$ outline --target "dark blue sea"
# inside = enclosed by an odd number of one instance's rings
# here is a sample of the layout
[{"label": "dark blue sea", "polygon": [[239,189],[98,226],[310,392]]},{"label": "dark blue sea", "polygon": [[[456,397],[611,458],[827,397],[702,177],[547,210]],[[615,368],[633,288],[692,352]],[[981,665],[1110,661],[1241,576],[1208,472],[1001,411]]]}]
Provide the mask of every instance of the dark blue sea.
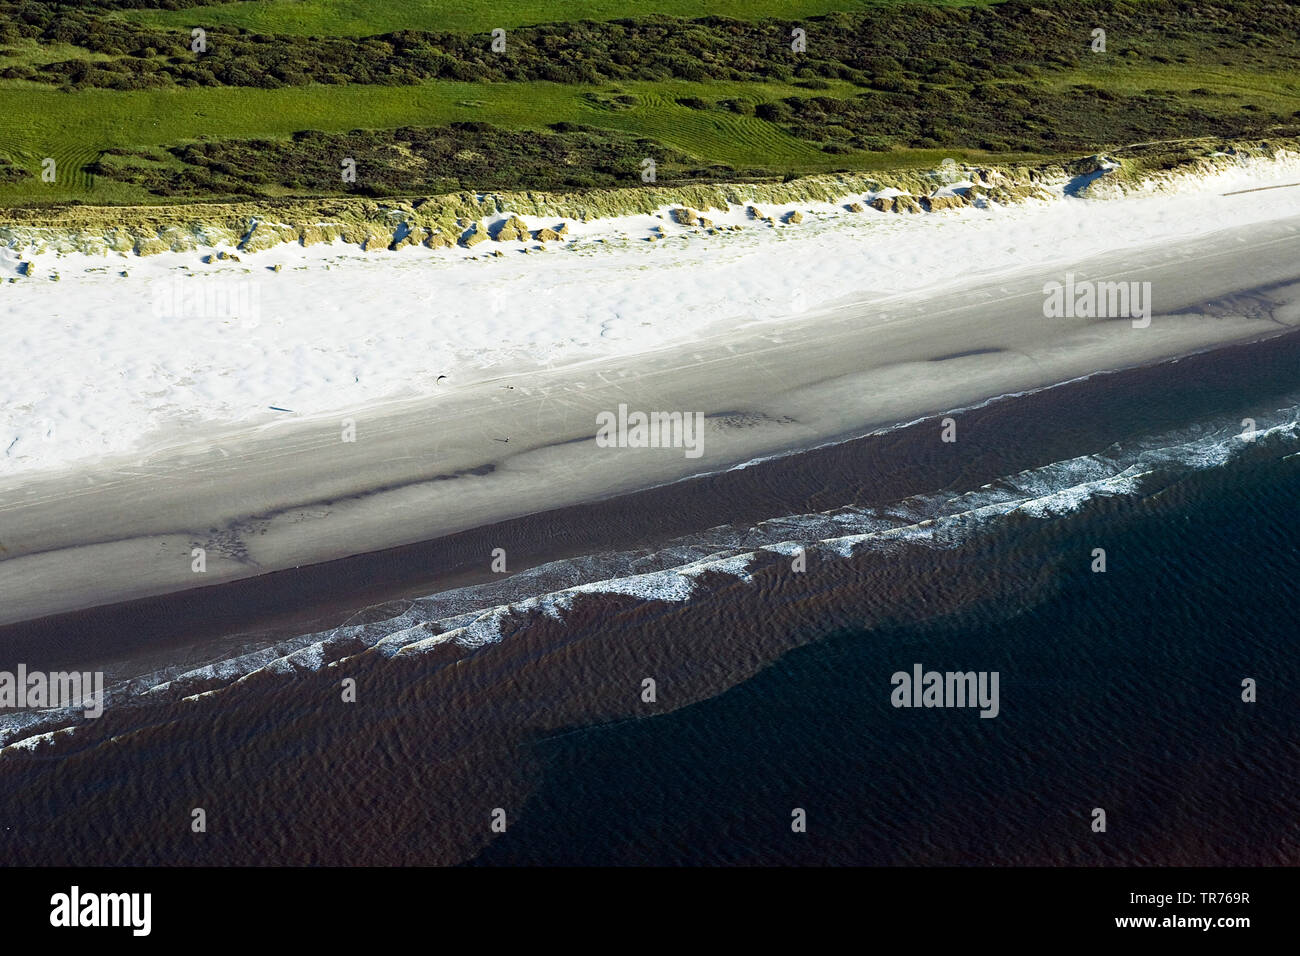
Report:
[{"label": "dark blue sea", "polygon": [[[1094,503],[1035,540],[1051,579],[1028,606],[1009,600],[928,623],[847,626],[810,641],[720,695],[667,714],[564,733],[533,743],[543,780],[515,823],[475,859],[483,865],[534,863],[595,864],[1294,864],[1300,856],[1300,648],[1300,550],[1297,546],[1300,458],[1235,466],[1186,478],[1156,500]],[[937,671],[999,670],[1001,712],[990,720],[969,709],[897,709],[890,705],[890,674],[918,662]],[[1105,574],[1090,571],[1091,548],[1105,544],[1109,561]],[[794,807],[806,810],[806,833],[791,832]],[[1257,702],[1242,701],[1244,677],[1257,681]],[[1093,833],[1093,808],[1105,809],[1107,830]],[[989,548],[986,572],[998,574],[997,547]]]}]

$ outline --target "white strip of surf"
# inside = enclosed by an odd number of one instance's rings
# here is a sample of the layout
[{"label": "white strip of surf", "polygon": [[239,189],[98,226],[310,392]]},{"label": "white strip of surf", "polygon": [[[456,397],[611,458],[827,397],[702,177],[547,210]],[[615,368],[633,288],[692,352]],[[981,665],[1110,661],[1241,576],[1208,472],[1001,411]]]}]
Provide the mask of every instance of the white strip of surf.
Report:
[{"label": "white strip of surf", "polygon": [[[143,700],[193,700],[218,694],[255,675],[284,675],[344,666],[351,656],[376,652],[387,657],[424,654],[450,643],[468,650],[507,639],[536,612],[561,622],[579,599],[619,595],[642,601],[684,602],[696,595],[702,576],[713,573],[751,581],[751,569],[772,556],[812,555],[805,560],[820,563],[909,544],[938,549],[956,548],[1007,519],[1051,520],[1074,514],[1095,498],[1139,497],[1159,492],[1183,474],[1222,467],[1257,448],[1266,456],[1284,461],[1300,439],[1298,395],[1290,395],[1260,421],[1248,440],[1234,416],[1201,422],[1008,475],[970,491],[925,493],[882,507],[846,506],[819,513],[787,515],[754,523],[720,526],[663,543],[655,551],[611,552],[557,560],[487,584],[469,586],[418,598],[392,617],[376,617],[371,609],[357,614],[365,623],[347,623],[199,665],[179,665],[109,683],[104,702],[108,709]],[[88,721],[81,708],[0,712],[0,750],[38,748],[58,734],[70,734]]]},{"label": "white strip of surf", "polygon": [[[1300,206],[1300,187],[1239,193],[1300,180],[1300,159],[1252,162],[1160,194],[1105,201],[1073,198],[912,216],[845,209],[846,203],[870,201],[871,194],[844,197],[844,202],[763,208],[778,219],[797,208],[805,217],[800,225],[754,223],[741,205],[709,217],[719,226],[745,226],[706,237],[674,223],[667,212],[570,225],[570,242],[536,255],[537,243],[486,243],[472,249],[364,251],[352,246],[290,246],[205,263],[200,251],[147,257],[0,253],[0,300],[5,346],[0,352],[0,478],[55,469],[143,448],[165,427],[264,423],[279,418],[341,412],[537,366],[653,350],[716,329],[778,320],[854,296],[930,294],[948,283],[1042,265],[1046,271],[1109,250],[1136,248],[1293,215]],[[531,228],[558,225],[525,217]]]}]

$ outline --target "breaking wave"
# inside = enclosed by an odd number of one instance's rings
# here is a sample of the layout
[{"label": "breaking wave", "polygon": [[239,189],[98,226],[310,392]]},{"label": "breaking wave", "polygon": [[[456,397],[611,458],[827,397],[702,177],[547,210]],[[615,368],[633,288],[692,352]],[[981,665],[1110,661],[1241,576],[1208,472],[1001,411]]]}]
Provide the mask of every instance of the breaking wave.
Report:
[{"label": "breaking wave", "polygon": [[[602,553],[550,562],[495,581],[421,597],[377,621],[373,607],[335,628],[299,636],[199,666],[176,666],[106,684],[104,707],[127,706],[136,701],[173,701],[209,696],[256,675],[287,675],[336,666],[356,654],[416,655],[451,646],[463,652],[507,638],[520,621],[541,614],[561,622],[578,601],[621,595],[649,602],[688,602],[704,574],[727,575],[746,583],[757,561],[806,553],[823,561],[853,557],[868,549],[886,550],[904,544],[950,550],[1009,521],[1048,521],[1070,515],[1097,498],[1152,496],[1188,474],[1222,468],[1249,455],[1276,462],[1300,455],[1300,396],[1291,396],[1266,416],[1258,418],[1252,436],[1244,435],[1240,421],[1201,423],[1110,446],[1101,451],[1024,470],[969,490],[939,491],[908,497],[882,507],[851,505],[815,513],[786,515],[751,524],[718,526],[672,540],[655,548]],[[21,711],[0,717],[0,748],[29,748],[86,720],[78,710]]]}]

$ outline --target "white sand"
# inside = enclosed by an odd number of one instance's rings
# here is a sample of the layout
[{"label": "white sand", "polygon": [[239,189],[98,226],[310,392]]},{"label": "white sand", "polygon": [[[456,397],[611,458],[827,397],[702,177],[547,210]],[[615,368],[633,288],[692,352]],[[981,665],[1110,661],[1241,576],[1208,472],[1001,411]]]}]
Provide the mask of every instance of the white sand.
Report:
[{"label": "white sand", "polygon": [[[31,257],[0,249],[0,277],[17,276],[19,262],[30,257],[33,275],[0,284],[5,349],[0,350],[0,479],[137,450],[176,426],[249,424],[337,412],[392,398],[423,395],[525,368],[637,353],[748,323],[778,321],[838,300],[934,290],[946,283],[1043,265],[1044,280],[1060,278],[1070,263],[1111,250],[1137,248],[1292,215],[1300,209],[1300,187],[1225,197],[1222,193],[1300,180],[1300,164],[1261,163],[1207,179],[1178,193],[1107,201],[1073,199],[909,217],[876,212],[850,213],[840,204],[800,204],[803,224],[770,226],[748,220],[743,207],[707,214],[716,224],[744,224],[744,230],[704,237],[660,214],[569,225],[574,239],[525,256],[537,243],[482,243],[474,249],[363,252],[352,246],[282,247],[207,265],[201,253],[103,257],[49,254]],[[762,206],[776,216],[796,207]],[[658,226],[668,239],[644,240]],[[526,218],[534,228],[557,222]]]},{"label": "white sand", "polygon": [[[730,326],[649,352],[611,355],[442,387],[440,395],[347,409],[356,441],[344,437],[342,415],[289,414],[269,424],[176,429],[152,451],[0,479],[0,623],[223,582],[433,538],[515,517],[615,495],[856,436],[961,408],[1115,368],[1146,364],[1231,342],[1266,338],[1300,326],[1300,213],[1207,234],[1027,268],[909,295],[838,304],[765,324]],[[1121,319],[1045,319],[1043,286],[1071,270],[1093,278],[1149,281],[1155,304],[1149,327]],[[706,416],[703,456],[690,459],[681,448],[603,448],[594,439],[598,416],[625,404],[639,410],[678,410]],[[190,564],[195,546],[205,548],[208,563],[200,575]],[[962,441],[984,441],[989,436],[963,430]]]}]

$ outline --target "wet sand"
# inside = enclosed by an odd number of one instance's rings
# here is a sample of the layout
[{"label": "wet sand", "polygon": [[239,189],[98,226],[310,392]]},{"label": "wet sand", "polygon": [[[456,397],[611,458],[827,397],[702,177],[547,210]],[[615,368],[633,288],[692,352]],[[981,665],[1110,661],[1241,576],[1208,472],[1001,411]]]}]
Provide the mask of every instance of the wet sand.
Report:
[{"label": "wet sand", "polygon": [[1234,398],[1244,383],[1263,394],[1293,390],[1300,363],[1300,331],[1264,341],[1232,345],[1152,366],[1099,375],[1026,396],[991,403],[961,415],[962,428],[973,440],[944,446],[933,441],[939,423],[933,418],[864,438],[770,460],[751,467],[508,520],[427,541],[242,579],[224,585],[141,599],[0,626],[0,669],[22,662],[48,669],[106,666],[136,673],[224,658],[240,646],[261,645],[360,621],[382,621],[397,614],[414,598],[499,580],[482,558],[494,545],[508,548],[511,575],[549,562],[612,551],[655,548],[674,538],[729,524],[742,526],[786,514],[804,514],[852,503],[880,507],[940,488],[974,487],[1028,467],[1046,464],[1154,430],[1179,426],[1188,417],[1260,415],[1268,410]]}]

